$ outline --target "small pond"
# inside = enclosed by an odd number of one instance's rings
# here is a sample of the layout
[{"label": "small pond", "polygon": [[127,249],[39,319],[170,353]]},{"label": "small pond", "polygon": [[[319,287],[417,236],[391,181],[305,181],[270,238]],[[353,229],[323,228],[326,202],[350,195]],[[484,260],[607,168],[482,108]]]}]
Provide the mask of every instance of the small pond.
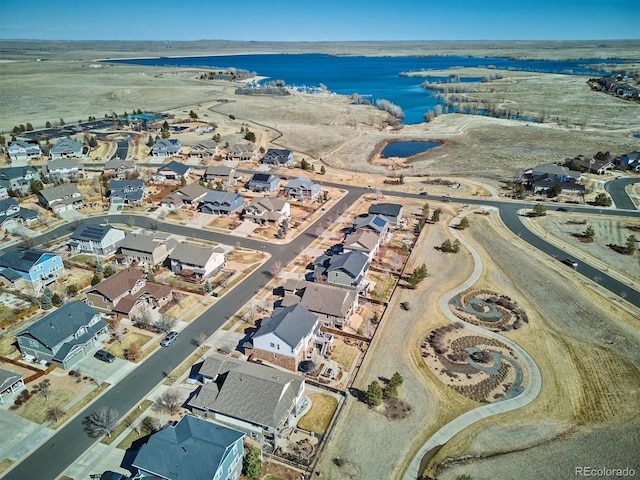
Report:
[{"label": "small pond", "polygon": [[380,155],[385,158],[392,157],[396,157],[407,158],[426,151],[441,145],[441,142],[417,141],[401,141],[397,142],[390,142],[382,150]]}]

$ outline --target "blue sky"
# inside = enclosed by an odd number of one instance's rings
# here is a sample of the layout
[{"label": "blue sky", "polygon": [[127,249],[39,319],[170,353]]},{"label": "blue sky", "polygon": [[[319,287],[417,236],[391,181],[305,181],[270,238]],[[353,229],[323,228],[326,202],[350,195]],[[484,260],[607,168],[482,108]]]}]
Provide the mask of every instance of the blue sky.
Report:
[{"label": "blue sky", "polygon": [[640,0],[278,0],[143,0],[0,0],[0,38],[71,40],[197,40],[202,39],[299,41],[348,40],[491,40],[638,39],[640,29]]}]

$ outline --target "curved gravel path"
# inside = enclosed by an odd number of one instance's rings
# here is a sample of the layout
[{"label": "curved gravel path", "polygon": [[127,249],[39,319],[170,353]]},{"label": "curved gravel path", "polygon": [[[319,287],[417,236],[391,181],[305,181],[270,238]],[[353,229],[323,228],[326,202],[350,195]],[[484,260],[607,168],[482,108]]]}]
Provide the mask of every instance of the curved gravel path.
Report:
[{"label": "curved gravel path", "polygon": [[[439,307],[446,317],[453,322],[462,323],[468,329],[503,342],[517,354],[528,374],[528,382],[522,393],[516,397],[490,404],[480,406],[461,415],[439,429],[435,434],[431,436],[414,457],[404,475],[403,480],[414,480],[420,477],[421,472],[421,463],[424,456],[433,449],[444,445],[457,434],[474,423],[485,418],[520,408],[527,405],[537,397],[541,389],[542,383],[541,375],[538,366],[527,352],[511,340],[500,335],[464,321],[455,316],[449,307],[450,299],[474,285],[479,279],[483,270],[483,262],[478,252],[458,234],[457,230],[449,224],[449,229],[451,233],[472,255],[474,262],[474,271],[464,283],[441,296],[439,300]],[[466,212],[456,218],[460,218],[472,212]]]}]

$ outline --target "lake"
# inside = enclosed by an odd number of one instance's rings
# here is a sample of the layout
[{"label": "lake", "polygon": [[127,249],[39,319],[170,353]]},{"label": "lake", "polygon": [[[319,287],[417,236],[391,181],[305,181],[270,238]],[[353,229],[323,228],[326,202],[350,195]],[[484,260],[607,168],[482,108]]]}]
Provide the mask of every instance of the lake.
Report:
[{"label": "lake", "polygon": [[504,58],[480,58],[461,56],[391,57],[339,56],[323,54],[253,54],[247,55],[212,56],[203,57],[155,58],[110,60],[106,62],[154,66],[164,66],[214,69],[231,67],[250,71],[274,80],[283,80],[288,86],[309,86],[316,87],[323,83],[330,91],[344,95],[359,94],[368,100],[385,99],[401,107],[405,115],[403,123],[412,124],[424,122],[424,114],[442,103],[434,91],[424,89],[420,85],[426,78],[401,76],[401,72],[439,70],[457,67],[482,67],[495,68],[498,75],[501,70],[515,70],[600,76],[606,73],[588,69],[589,65],[603,63],[603,59],[586,59],[571,61],[545,60],[519,60]]},{"label": "lake", "polygon": [[383,148],[380,154],[381,156],[386,158],[391,157],[396,157],[407,158],[426,151],[441,145],[441,142],[417,141],[399,141],[397,142],[390,142]]}]

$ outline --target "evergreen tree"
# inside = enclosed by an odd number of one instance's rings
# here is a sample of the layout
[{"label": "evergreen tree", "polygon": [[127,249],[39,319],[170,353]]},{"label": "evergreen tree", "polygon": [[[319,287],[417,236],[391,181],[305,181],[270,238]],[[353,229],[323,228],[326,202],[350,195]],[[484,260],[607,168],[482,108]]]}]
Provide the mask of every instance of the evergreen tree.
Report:
[{"label": "evergreen tree", "polygon": [[250,480],[256,480],[260,478],[261,474],[262,465],[261,464],[261,458],[260,449],[253,447],[248,447],[246,450],[245,455],[243,459],[243,464],[242,473]]},{"label": "evergreen tree", "polygon": [[432,215],[431,217],[431,221],[435,223],[437,223],[440,219],[441,210],[442,209],[438,208],[434,210]]},{"label": "evergreen tree", "polygon": [[147,141],[146,145],[151,148],[154,144],[155,143],[154,139],[152,135],[149,135],[148,141]]},{"label": "evergreen tree", "polygon": [[583,233],[583,236],[586,238],[593,239],[595,236],[595,230],[593,226],[587,226],[587,227]]},{"label": "evergreen tree", "polygon": [[462,230],[468,228],[470,224],[468,217],[466,217],[466,216],[462,218],[458,224],[457,228]]},{"label": "evergreen tree", "polygon": [[307,170],[309,169],[309,165],[308,161],[304,158],[303,157],[300,163],[300,168],[306,171]]},{"label": "evergreen tree", "polygon": [[626,240],[626,246],[627,254],[631,254],[631,255],[635,253],[637,249],[637,243],[638,241],[634,234],[628,236]]},{"label": "evergreen tree", "polygon": [[49,121],[48,120],[45,124],[46,129],[47,128],[51,128],[52,126],[51,122]]},{"label": "evergreen tree", "polygon": [[374,381],[369,384],[366,394],[365,399],[366,403],[371,406],[377,406],[381,404],[383,395],[382,389],[377,381]]},{"label": "evergreen tree", "polygon": [[323,164],[320,169],[319,174],[324,175],[326,172],[325,166]]}]

